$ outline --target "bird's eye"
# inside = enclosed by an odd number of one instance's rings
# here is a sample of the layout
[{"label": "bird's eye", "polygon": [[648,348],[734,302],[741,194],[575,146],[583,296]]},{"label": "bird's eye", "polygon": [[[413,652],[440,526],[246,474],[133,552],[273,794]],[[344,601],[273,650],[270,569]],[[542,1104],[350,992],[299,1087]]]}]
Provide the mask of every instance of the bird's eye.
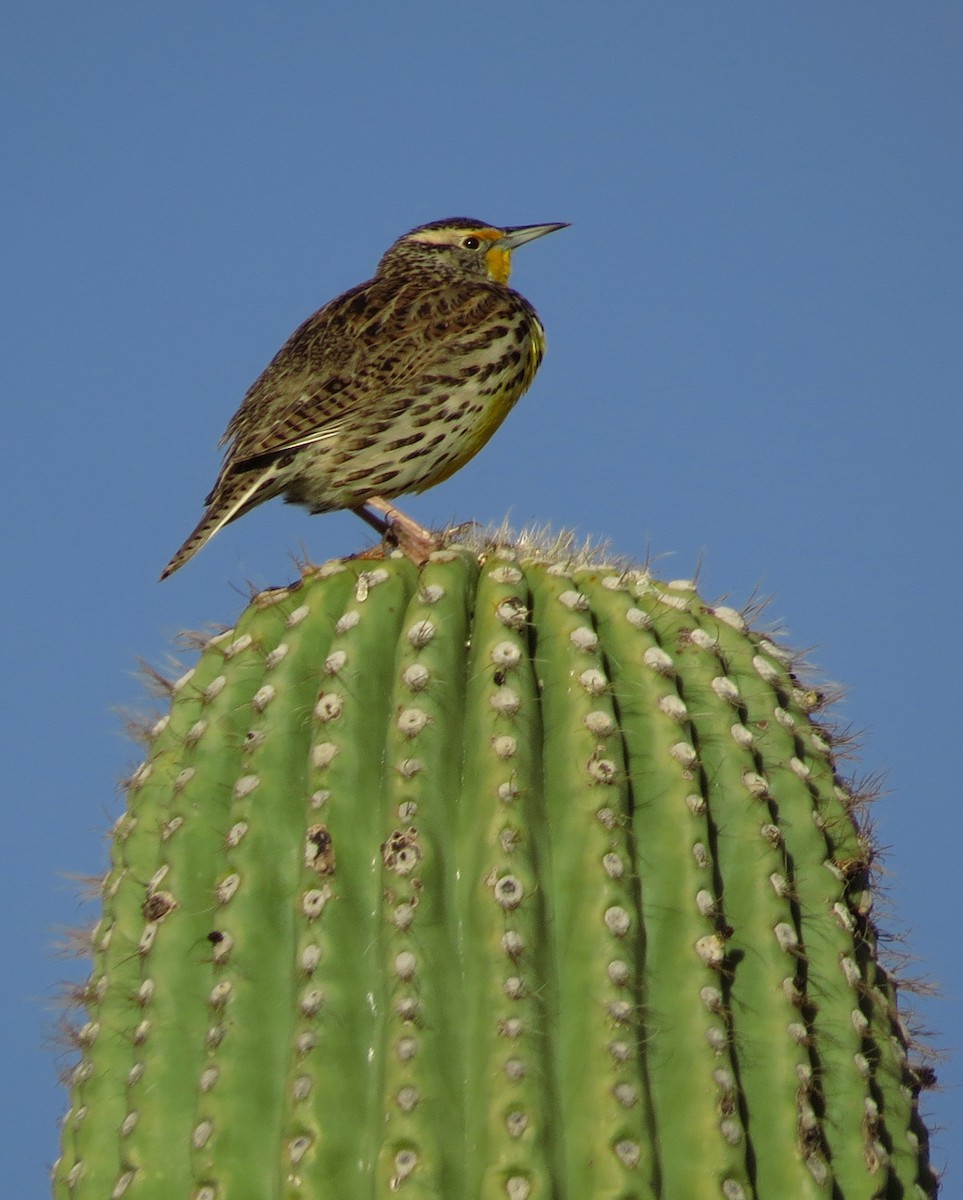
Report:
[{"label": "bird's eye", "polygon": [[480,247],[481,243],[480,239],[477,237],[472,235],[464,238],[462,242],[463,247],[470,250],[476,250]]}]

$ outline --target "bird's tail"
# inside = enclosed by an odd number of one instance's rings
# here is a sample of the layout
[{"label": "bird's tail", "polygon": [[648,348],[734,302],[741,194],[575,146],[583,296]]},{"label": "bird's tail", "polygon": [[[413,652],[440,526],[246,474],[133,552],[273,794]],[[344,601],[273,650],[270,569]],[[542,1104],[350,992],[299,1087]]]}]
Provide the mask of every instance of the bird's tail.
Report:
[{"label": "bird's tail", "polygon": [[251,473],[241,477],[228,476],[220,480],[208,500],[208,506],[201,520],[164,569],[159,578],[163,580],[179,569],[224,526],[258,504],[274,495],[275,491],[268,486],[277,473],[277,468],[273,466],[265,470]]}]

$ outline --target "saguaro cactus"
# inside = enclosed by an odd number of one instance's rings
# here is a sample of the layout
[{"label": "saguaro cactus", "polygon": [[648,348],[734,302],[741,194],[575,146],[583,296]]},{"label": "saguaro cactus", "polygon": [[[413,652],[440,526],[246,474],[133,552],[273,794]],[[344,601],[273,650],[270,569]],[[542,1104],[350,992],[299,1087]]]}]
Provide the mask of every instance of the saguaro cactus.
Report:
[{"label": "saguaro cactus", "polygon": [[257,594],[235,628],[210,640],[193,670],[171,685],[171,711],[152,727],[148,757],[129,780],[127,809],[116,825],[94,955],[54,1190],[59,1200],[117,1197],[207,1200],[350,1200],[399,1194],[426,1200],[665,1200],[918,1197],[936,1194],[916,1099],[923,1073],[911,1064],[893,982],[878,961],[869,887],[872,850],[834,763],[832,739],[813,716],[822,699],[797,681],[785,653],[728,609],[705,604],[690,585],[534,549],[440,550],[420,572],[404,559],[338,561],[306,572],[296,587]]}]

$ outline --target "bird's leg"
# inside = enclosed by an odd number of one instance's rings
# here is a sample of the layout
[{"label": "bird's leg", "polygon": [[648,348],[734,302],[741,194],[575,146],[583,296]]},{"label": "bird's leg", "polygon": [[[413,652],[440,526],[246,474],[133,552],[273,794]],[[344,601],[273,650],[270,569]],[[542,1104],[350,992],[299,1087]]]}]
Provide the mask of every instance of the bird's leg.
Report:
[{"label": "bird's leg", "polygon": [[381,497],[371,497],[363,504],[351,510],[385,538],[393,539],[405,555],[419,565],[424,564],[434,550],[438,549],[441,543],[441,536],[423,527]]}]

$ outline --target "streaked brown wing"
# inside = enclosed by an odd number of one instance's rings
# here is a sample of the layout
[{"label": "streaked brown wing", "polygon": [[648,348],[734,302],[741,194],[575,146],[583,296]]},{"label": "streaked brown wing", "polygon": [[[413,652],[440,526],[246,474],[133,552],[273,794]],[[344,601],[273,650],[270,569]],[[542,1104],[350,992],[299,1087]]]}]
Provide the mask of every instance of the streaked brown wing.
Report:
[{"label": "streaked brown wing", "polygon": [[271,458],[336,435],[352,427],[352,415],[418,387],[442,362],[454,377],[458,372],[459,357],[451,330],[462,329],[469,338],[482,322],[512,315],[512,297],[482,281],[426,290],[423,283],[400,283],[393,279],[374,279],[338,297],[308,319],[287,341],[248,393],[221,441],[232,441],[224,466],[228,470]]}]

